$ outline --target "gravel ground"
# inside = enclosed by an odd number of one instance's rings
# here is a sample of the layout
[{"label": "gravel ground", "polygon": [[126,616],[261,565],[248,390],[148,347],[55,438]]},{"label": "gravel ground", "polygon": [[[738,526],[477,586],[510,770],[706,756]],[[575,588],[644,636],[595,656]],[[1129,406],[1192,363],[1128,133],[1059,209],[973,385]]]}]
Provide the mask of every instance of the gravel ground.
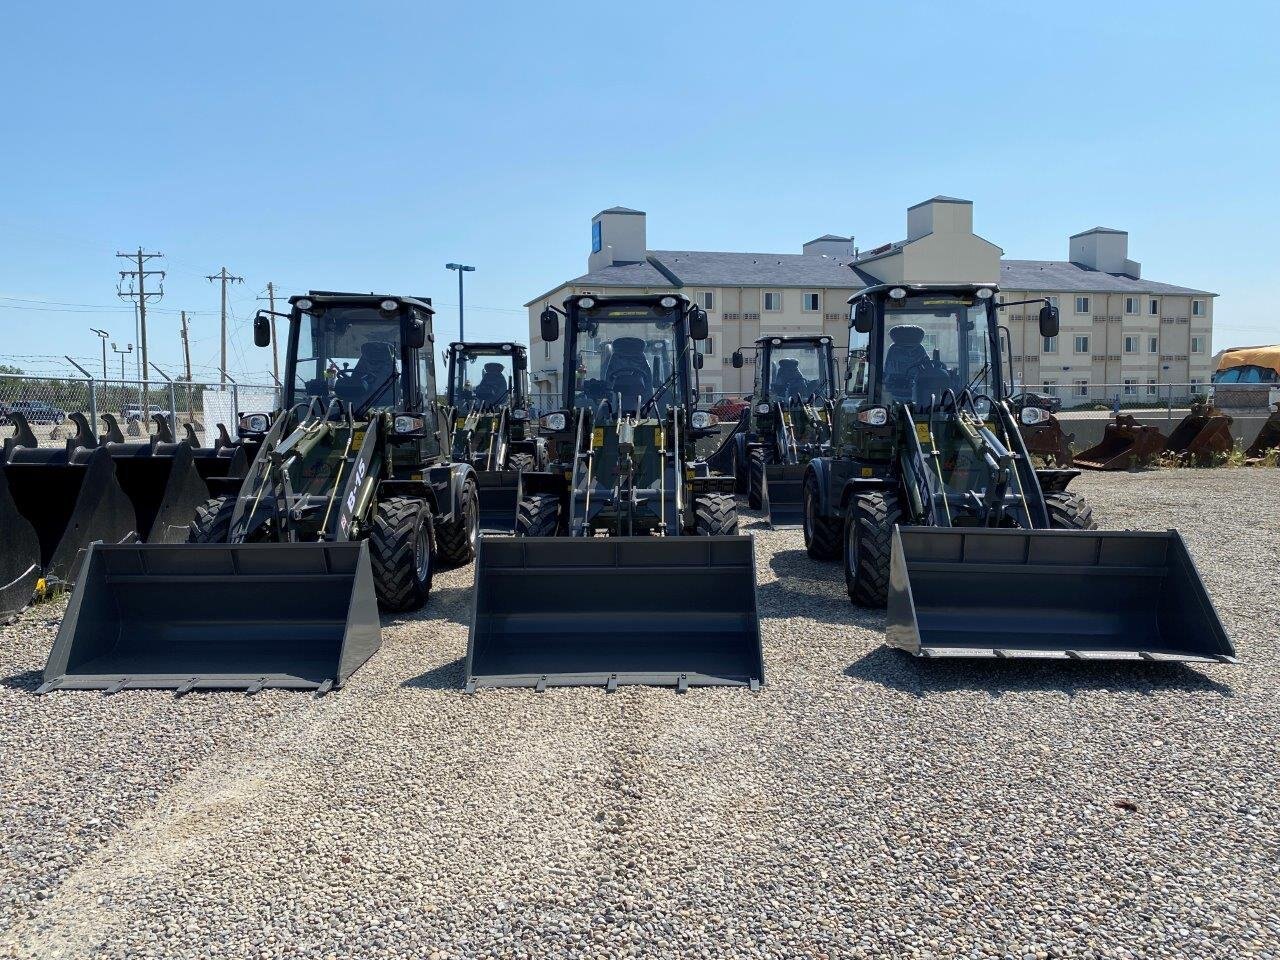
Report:
[{"label": "gravel ground", "polygon": [[1181,528],[1244,662],[1238,666],[918,662],[881,645],[882,617],[849,606],[837,568],[808,561],[798,532],[770,532],[754,523],[769,684],[756,696],[742,690],[573,689],[461,692],[471,569],[442,574],[428,611],[384,624],[384,649],[336,696],[153,693],[31,695],[60,611],[42,606],[0,636],[0,957],[872,957],[1280,957],[1280,777],[1279,773],[1280,471],[1238,469],[1085,476],[1080,483],[1108,528]]}]

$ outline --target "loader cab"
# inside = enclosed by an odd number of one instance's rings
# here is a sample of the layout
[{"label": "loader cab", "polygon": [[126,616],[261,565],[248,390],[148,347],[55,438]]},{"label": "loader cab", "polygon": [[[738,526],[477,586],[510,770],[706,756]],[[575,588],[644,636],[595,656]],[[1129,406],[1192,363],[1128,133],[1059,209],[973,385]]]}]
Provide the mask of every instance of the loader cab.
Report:
[{"label": "loader cab", "polygon": [[505,407],[524,410],[528,402],[527,347],[512,342],[492,343],[470,343],[454,342],[448,348],[448,373],[447,404],[457,410],[497,410]]},{"label": "loader cab", "polygon": [[755,395],[760,401],[788,403],[796,398],[806,401],[812,398],[819,403],[834,399],[836,378],[831,337],[816,337],[763,337],[756,341],[760,356],[756,374],[757,380]]},{"label": "loader cab", "polygon": [[[433,311],[428,299],[314,292],[291,298],[283,406],[286,410],[318,400],[322,408],[348,407],[358,416],[377,409],[419,414],[432,406],[436,393],[434,360],[431,348]],[[257,328],[254,338],[263,345]]]},{"label": "loader cab", "polygon": [[692,343],[698,333],[705,337],[705,315],[681,295],[596,298],[592,296],[574,296],[565,301],[565,408],[590,410],[594,418],[614,418],[624,414],[663,418],[676,406],[692,411],[694,397]]}]

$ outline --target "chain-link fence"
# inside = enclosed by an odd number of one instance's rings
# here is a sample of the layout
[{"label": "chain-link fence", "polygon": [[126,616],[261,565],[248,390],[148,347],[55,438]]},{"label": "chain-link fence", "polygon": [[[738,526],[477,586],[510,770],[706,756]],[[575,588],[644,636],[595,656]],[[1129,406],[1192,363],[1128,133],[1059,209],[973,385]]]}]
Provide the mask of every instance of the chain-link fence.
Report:
[{"label": "chain-link fence", "polygon": [[263,385],[173,382],[150,382],[145,386],[139,381],[66,378],[0,374],[0,424],[10,425],[14,411],[24,415],[39,441],[58,442],[74,435],[75,427],[69,420],[70,413],[81,412],[89,419],[98,435],[106,430],[102,414],[113,415],[126,439],[141,439],[156,432],[155,415],[164,415],[176,437],[181,438],[187,423],[192,424],[202,445],[211,447],[217,438],[217,425],[222,422],[234,437],[237,420],[242,414],[272,412],[280,403],[278,388]]}]

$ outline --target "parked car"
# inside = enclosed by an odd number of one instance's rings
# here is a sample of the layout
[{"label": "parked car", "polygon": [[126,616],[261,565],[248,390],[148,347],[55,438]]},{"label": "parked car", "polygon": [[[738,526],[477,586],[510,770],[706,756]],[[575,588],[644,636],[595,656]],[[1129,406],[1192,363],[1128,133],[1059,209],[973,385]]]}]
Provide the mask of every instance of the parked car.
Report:
[{"label": "parked car", "polygon": [[[136,422],[141,421],[143,414],[142,404],[129,404],[121,408],[121,419],[127,422]],[[163,413],[168,417],[171,428],[175,421],[174,413],[154,404],[149,407],[148,416],[153,418],[156,413]]]},{"label": "parked car", "polygon": [[66,412],[47,403],[40,401],[24,401],[20,400],[7,405],[0,411],[0,422],[7,424],[11,422],[10,412],[22,413],[28,422],[42,424],[47,423],[60,424],[66,420],[67,416]]}]

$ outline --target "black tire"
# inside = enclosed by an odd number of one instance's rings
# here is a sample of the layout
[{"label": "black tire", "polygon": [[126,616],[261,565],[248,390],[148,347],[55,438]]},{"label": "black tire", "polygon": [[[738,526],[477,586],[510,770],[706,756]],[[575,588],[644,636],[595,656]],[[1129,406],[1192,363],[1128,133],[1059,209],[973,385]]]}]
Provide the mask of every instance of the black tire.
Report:
[{"label": "black tire", "polygon": [[847,591],[852,602],[862,607],[883,608],[887,603],[893,527],[904,519],[896,491],[881,490],[855,494],[850,502],[845,516],[843,536],[843,555]]},{"label": "black tire", "polygon": [[694,506],[695,514],[695,533],[700,536],[736,536],[738,532],[738,519],[736,502],[733,496],[721,494],[707,494],[695,498]]},{"label": "black tire", "polygon": [[479,533],[479,496],[477,483],[474,477],[469,477],[464,483],[460,493],[459,503],[453,519],[436,525],[436,554],[441,562],[453,566],[464,565],[474,560]]},{"label": "black tire", "polygon": [[557,535],[559,524],[560,502],[558,496],[545,494],[533,494],[523,498],[518,502],[515,529],[516,537],[553,537]]},{"label": "black tire", "polygon": [[210,499],[197,508],[195,517],[189,526],[187,543],[227,543],[231,520],[236,498],[229,496],[223,496]]},{"label": "black tire", "polygon": [[763,448],[754,448],[749,451],[748,458],[748,506],[754,510],[763,510],[763,495],[765,480],[765,472],[766,458]]},{"label": "black tire", "polygon": [[735,494],[741,496],[747,495],[748,490],[748,474],[747,465],[742,462],[742,452],[744,448],[740,447],[735,436],[732,442],[733,446],[731,458],[732,468],[735,484]]},{"label": "black tire", "polygon": [[516,453],[508,456],[507,465],[507,469],[518,474],[526,472],[533,472],[536,468],[536,463],[535,459],[531,454],[523,453]]},{"label": "black tire", "polygon": [[1051,527],[1057,529],[1097,530],[1092,509],[1081,495],[1064,491],[1044,494]]},{"label": "black tire", "polygon": [[431,590],[434,570],[434,533],[430,508],[427,501],[413,497],[389,497],[378,504],[369,539],[375,590],[380,607],[385,610],[400,612],[418,609],[427,601]]},{"label": "black tire", "polygon": [[806,550],[810,558],[821,561],[833,561],[839,559],[842,545],[843,521],[838,517],[834,518],[821,516],[818,512],[818,507],[821,502],[821,493],[817,475],[811,472],[806,474],[803,487],[803,527]]}]

